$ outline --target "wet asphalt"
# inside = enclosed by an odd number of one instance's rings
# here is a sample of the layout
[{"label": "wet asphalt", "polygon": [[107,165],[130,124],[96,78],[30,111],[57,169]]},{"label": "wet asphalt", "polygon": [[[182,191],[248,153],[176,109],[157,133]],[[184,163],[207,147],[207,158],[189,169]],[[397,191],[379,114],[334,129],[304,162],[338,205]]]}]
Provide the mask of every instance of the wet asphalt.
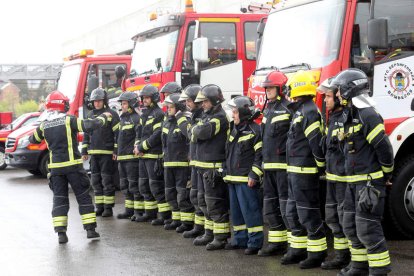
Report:
[{"label": "wet asphalt", "polygon": [[[245,256],[242,250],[207,252],[204,247],[194,247],[190,239],[185,239],[173,231],[167,231],[159,226],[152,226],[148,223],[138,223],[112,218],[98,218],[98,231],[101,235],[100,240],[93,241],[86,239],[86,233],[83,229],[75,198],[71,192],[68,233],[69,244],[58,245],[57,236],[53,231],[51,215],[52,201],[52,194],[45,179],[34,176],[23,170],[8,168],[0,173],[0,275],[198,275],[336,275],[336,271],[326,271],[321,269],[301,270],[297,265],[287,266],[280,265],[280,257],[271,257]],[[414,275],[414,241],[388,241],[393,265],[392,275]],[[115,214],[123,211],[122,196],[118,191],[116,201]]]}]

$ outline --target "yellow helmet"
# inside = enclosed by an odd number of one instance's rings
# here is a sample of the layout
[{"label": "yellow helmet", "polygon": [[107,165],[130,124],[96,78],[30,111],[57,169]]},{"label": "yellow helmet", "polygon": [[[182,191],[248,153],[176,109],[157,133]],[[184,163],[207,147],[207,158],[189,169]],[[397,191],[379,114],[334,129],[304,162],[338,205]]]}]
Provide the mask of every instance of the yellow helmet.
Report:
[{"label": "yellow helmet", "polygon": [[287,84],[290,90],[290,98],[294,98],[302,96],[316,96],[316,90],[317,88],[315,80],[311,71],[306,71],[300,70],[290,78]]}]

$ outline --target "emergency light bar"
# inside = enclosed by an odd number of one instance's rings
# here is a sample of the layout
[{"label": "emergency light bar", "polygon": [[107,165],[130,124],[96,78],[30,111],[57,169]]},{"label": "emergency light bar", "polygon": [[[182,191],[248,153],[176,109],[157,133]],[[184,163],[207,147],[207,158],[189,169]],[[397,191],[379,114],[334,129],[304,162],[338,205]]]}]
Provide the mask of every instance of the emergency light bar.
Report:
[{"label": "emergency light bar", "polygon": [[92,55],[94,54],[94,50],[90,49],[85,49],[81,50],[78,54],[69,55],[71,56],[64,58],[64,61],[68,61],[80,58],[86,57],[90,55]]}]

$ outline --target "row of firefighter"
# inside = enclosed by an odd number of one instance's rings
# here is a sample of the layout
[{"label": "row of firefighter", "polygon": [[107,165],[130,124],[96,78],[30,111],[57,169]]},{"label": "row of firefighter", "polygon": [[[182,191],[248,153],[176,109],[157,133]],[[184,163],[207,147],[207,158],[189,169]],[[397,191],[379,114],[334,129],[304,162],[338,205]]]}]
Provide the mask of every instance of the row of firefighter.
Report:
[{"label": "row of firefighter", "polygon": [[[115,200],[114,172],[117,164],[120,178],[120,188],[124,196],[125,210],[116,217],[137,222],[148,222],[182,234],[183,238],[192,238],[194,246],[205,246],[207,250],[229,250],[244,249],[244,254],[264,256],[281,255],[282,265],[298,264],[301,269],[320,267],[324,269],[341,269],[339,275],[384,275],[390,272],[390,259],[381,224],[386,186],[390,181],[393,168],[393,155],[391,145],[385,133],[383,121],[370,100],[367,76],[360,70],[351,68],[324,82],[318,88],[310,71],[299,71],[289,79],[280,71],[270,71],[262,85],[266,91],[267,103],[262,113],[255,109],[253,100],[243,95],[231,99],[226,105],[231,111],[231,124],[222,105],[224,100],[221,88],[213,84],[203,86],[192,84],[183,89],[177,83],[169,82],[160,91],[153,85],[145,85],[139,93],[125,92],[119,96],[120,114],[109,108],[105,90],[98,88],[91,93],[90,100],[93,108],[84,120],[66,114],[69,99],[57,90],[47,97],[46,107],[50,115],[36,130],[30,140],[38,143],[45,138],[50,152],[50,186],[54,194],[52,218],[60,243],[69,242],[66,233],[69,207],[68,182],[72,186],[78,202],[83,224],[89,238],[98,238],[96,216],[112,217]],[[320,211],[319,180],[321,175],[326,175],[326,188],[325,220],[334,237],[334,256],[327,259],[326,233]],[[325,103],[329,114],[326,124],[313,100],[317,89],[325,94]],[[89,155],[91,164],[91,182],[94,192],[94,203],[88,193],[89,181],[82,166],[82,159],[87,160]],[[85,132],[81,153],[77,147],[77,132]],[[160,94],[164,94],[165,113],[159,106]],[[268,225],[268,241],[264,242],[264,220]],[[263,118],[260,125],[255,121],[262,114]]]}]

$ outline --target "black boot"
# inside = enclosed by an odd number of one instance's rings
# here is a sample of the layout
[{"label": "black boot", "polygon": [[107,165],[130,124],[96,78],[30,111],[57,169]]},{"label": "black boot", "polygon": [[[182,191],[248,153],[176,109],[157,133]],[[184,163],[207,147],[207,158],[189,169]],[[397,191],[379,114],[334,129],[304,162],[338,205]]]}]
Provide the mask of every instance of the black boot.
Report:
[{"label": "black boot", "polygon": [[259,248],[248,248],[244,250],[244,254],[247,255],[257,255],[259,251]]},{"label": "black boot", "polygon": [[103,214],[102,212],[102,217],[111,217],[113,216],[113,212],[112,207],[108,206],[107,205],[104,209]]},{"label": "black boot", "polygon": [[186,238],[196,238],[204,234],[204,227],[202,225],[196,224],[195,224],[193,229],[192,230],[186,231],[183,233],[183,237]]},{"label": "black boot", "polygon": [[228,243],[226,244],[224,249],[227,250],[233,250],[246,249],[246,246],[233,245],[232,243]]},{"label": "black boot", "polygon": [[321,264],[321,268],[324,269],[329,270],[336,269],[340,269],[344,268],[349,264],[350,260],[350,254],[349,250],[345,249],[346,250],[335,250],[335,258],[329,261],[325,261]]},{"label": "black boot", "polygon": [[337,275],[340,276],[368,276],[369,274],[369,269],[368,262],[356,262],[352,261],[349,265],[341,270]]},{"label": "black boot", "polygon": [[287,242],[281,242],[279,243],[270,243],[265,247],[259,250],[258,255],[259,256],[268,256],[281,255],[286,253],[287,251]]},{"label": "black boot", "polygon": [[308,252],[308,256],[305,260],[301,261],[299,265],[301,269],[308,269],[320,267],[322,262],[324,261],[327,255],[327,252],[325,251],[321,251],[323,252],[314,253],[316,252]]},{"label": "black boot", "polygon": [[96,215],[97,216],[101,216],[104,211],[104,207],[102,206],[97,206],[95,211]]},{"label": "black boot", "polygon": [[211,242],[206,245],[206,249],[210,251],[217,250],[219,250],[224,249],[227,243],[227,240],[223,240],[215,238],[214,238],[212,242]]},{"label": "black boot", "polygon": [[143,212],[135,210],[134,213],[135,214],[131,217],[131,221],[136,221],[137,218],[143,215]]},{"label": "black boot", "polygon": [[90,239],[98,238],[100,237],[99,233],[94,230],[96,229],[89,229],[91,230],[87,230],[87,238]]},{"label": "black boot", "polygon": [[202,236],[198,236],[193,242],[193,245],[198,246],[205,246],[211,242],[213,241],[214,237],[211,231],[206,231]]},{"label": "black boot", "polygon": [[156,218],[151,221],[151,225],[155,226],[159,226],[164,225],[164,220],[160,218]]},{"label": "black boot", "polygon": [[124,210],[124,212],[117,215],[117,218],[120,219],[129,219],[131,218],[133,214],[133,210],[128,208]]},{"label": "black boot", "polygon": [[283,265],[296,264],[307,258],[307,253],[306,249],[295,249],[289,248],[287,252],[281,259],[281,264]]},{"label": "black boot", "polygon": [[176,228],[176,232],[179,233],[184,233],[185,231],[189,231],[193,229],[193,225],[191,224],[187,224],[183,223],[178,227]]},{"label": "black boot", "polygon": [[149,213],[145,213],[141,216],[139,216],[135,218],[135,221],[138,222],[146,222],[150,221],[155,218],[154,216],[147,214]]},{"label": "black boot", "polygon": [[66,232],[58,232],[58,240],[59,244],[64,244],[68,242],[68,238],[66,234]]},{"label": "black boot", "polygon": [[164,225],[164,229],[167,230],[174,230],[178,227],[181,226],[181,222],[177,220],[173,220],[171,223],[167,224]]}]

